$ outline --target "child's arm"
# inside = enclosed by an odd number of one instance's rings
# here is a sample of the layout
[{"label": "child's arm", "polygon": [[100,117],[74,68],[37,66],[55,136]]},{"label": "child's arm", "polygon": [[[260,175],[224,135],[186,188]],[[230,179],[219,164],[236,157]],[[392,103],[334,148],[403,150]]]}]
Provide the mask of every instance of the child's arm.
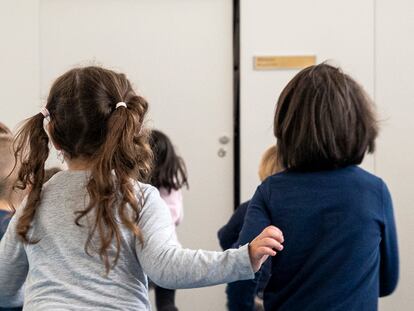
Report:
[{"label": "child's arm", "polygon": [[390,295],[395,289],[398,283],[399,267],[399,260],[397,238],[395,222],[393,212],[392,200],[389,192],[387,186],[383,183],[382,193],[383,201],[384,224],[382,230],[382,239],[380,245],[381,258],[380,269],[380,297]]},{"label": "child's arm", "polygon": [[12,219],[7,230],[0,243],[0,306],[9,307],[17,307],[23,305],[23,292],[22,288],[28,272],[28,263],[23,243],[20,240],[17,235],[15,228],[17,223],[18,215],[16,214]]},{"label": "child's arm", "polygon": [[[266,205],[263,193],[263,186],[257,187],[257,189],[247,209],[246,215],[244,219],[244,223],[238,241],[234,246],[241,245],[243,244],[252,237],[256,236],[258,231],[260,233],[263,228],[269,226],[271,222],[270,217],[267,211]],[[229,285],[227,292],[229,310],[254,310],[254,299],[257,293],[258,284],[262,271],[260,271],[255,275],[255,279],[238,282]],[[238,293],[243,293],[242,296],[236,294]],[[269,274],[269,271],[264,272]],[[266,276],[262,276],[267,278]]]},{"label": "child's arm", "polygon": [[279,244],[274,237],[282,236],[278,228],[270,228],[251,244],[250,248],[247,244],[238,249],[234,249],[222,252],[182,249],[177,242],[174,235],[174,227],[171,221],[171,216],[166,206],[157,191],[152,188],[147,195],[146,204],[142,211],[139,223],[140,228],[144,238],[144,244],[142,248],[137,240],[137,255],[144,271],[155,284],[167,288],[188,288],[208,286],[254,277],[254,269],[258,269],[258,263],[262,257],[275,253],[271,248],[279,248]]},{"label": "child's arm", "polygon": [[225,225],[219,230],[218,235],[219,240],[221,248],[224,250],[231,248],[234,243],[238,240],[239,234],[241,230],[246,212],[249,202],[245,202],[239,206],[231,217],[227,224]]}]

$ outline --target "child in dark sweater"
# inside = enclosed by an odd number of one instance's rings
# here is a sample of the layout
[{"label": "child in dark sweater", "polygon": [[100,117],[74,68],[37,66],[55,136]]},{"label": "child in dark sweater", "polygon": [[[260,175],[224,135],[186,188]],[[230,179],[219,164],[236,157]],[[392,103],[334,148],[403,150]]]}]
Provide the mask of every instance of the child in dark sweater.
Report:
[{"label": "child in dark sweater", "polygon": [[[261,274],[256,287],[255,283],[250,289],[243,285],[243,281],[239,281],[228,284],[226,291],[228,303],[227,304],[229,311],[238,311],[243,304],[243,297],[251,299],[252,295],[256,295],[255,303],[256,307],[255,310],[263,310],[263,292],[270,277],[271,267],[271,260],[269,259],[262,267],[260,273]],[[219,242],[223,250],[232,248],[234,243],[238,240],[240,231],[241,231],[246,213],[250,200],[241,204],[236,210],[226,225],[221,228],[218,233]],[[261,181],[263,181],[268,177],[283,170],[277,160],[277,151],[276,146],[270,146],[264,153],[260,162],[258,175]]]},{"label": "child in dark sweater", "polygon": [[[372,103],[361,87],[349,76],[326,63],[304,69],[290,81],[280,95],[274,119],[274,133],[277,140],[278,157],[286,171],[267,178],[258,188],[248,207],[243,227],[236,245],[247,242],[265,227],[271,224],[276,225],[283,230],[285,239],[284,251],[272,260],[272,274],[264,294],[265,310],[372,311],[377,310],[378,298],[392,293],[397,286],[399,266],[396,231],[390,194],[384,181],[358,167],[367,152],[373,153],[378,129]],[[253,297],[243,297],[244,306],[238,310],[253,310]],[[247,288],[256,281],[240,282]]]}]

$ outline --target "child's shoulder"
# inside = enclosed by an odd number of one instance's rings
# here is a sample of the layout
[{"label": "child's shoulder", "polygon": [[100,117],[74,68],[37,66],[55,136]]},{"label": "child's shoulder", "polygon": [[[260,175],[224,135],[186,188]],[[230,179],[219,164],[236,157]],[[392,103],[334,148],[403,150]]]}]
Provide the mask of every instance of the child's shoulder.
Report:
[{"label": "child's shoulder", "polygon": [[285,186],[293,187],[308,186],[318,184],[334,184],[340,186],[367,187],[372,189],[373,188],[380,190],[384,187],[385,184],[383,180],[379,177],[358,166],[349,166],[342,168],[333,170],[309,172],[299,172],[286,170],[277,174],[275,174],[265,179],[261,186],[264,189],[276,189]]},{"label": "child's shoulder", "polygon": [[137,197],[143,197],[145,201],[152,200],[155,198],[161,197],[160,196],[159,190],[155,187],[149,184],[133,180],[134,191]]},{"label": "child's shoulder", "polygon": [[266,193],[273,192],[273,190],[277,189],[279,190],[291,183],[294,182],[295,178],[292,178],[291,173],[285,170],[285,171],[280,172],[270,176],[263,180],[261,184],[259,186],[257,190],[263,194]]},{"label": "child's shoulder", "polygon": [[350,167],[343,169],[345,170],[345,174],[349,175],[349,179],[357,185],[361,185],[359,186],[365,185],[371,187],[378,188],[382,189],[383,185],[385,184],[383,180],[379,177],[372,173],[358,166],[350,166]]}]

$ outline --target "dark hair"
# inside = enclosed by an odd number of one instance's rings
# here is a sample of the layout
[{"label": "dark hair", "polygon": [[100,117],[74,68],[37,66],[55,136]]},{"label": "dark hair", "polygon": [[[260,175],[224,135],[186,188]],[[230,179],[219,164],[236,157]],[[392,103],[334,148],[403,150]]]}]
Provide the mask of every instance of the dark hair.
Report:
[{"label": "dark hair", "polygon": [[44,183],[45,183],[51,179],[55,174],[61,171],[61,169],[57,167],[51,167],[53,168],[46,169],[45,172],[44,179]]},{"label": "dark hair", "polygon": [[154,154],[154,164],[151,176],[150,183],[158,188],[166,188],[169,193],[172,190],[179,190],[184,186],[188,186],[187,173],[185,164],[182,158],[177,155],[169,138],[163,133],[157,130],[153,130],[150,135],[150,144]]},{"label": "dark hair", "polygon": [[[51,87],[46,106],[50,114],[48,129],[50,137],[67,159],[83,159],[91,162],[90,176],[86,187],[90,198],[87,208],[76,212],[76,224],[80,226],[80,219],[93,211],[95,222],[90,226],[85,251],[97,249],[107,272],[116,264],[120,254],[121,238],[118,215],[121,223],[143,242],[141,232],[137,224],[144,201],[142,194],[138,201],[132,180],[146,181],[149,174],[152,155],[148,142],[148,134],[142,127],[148,107],[146,100],[136,94],[125,75],[98,67],[74,68],[58,78]],[[15,143],[15,157],[20,159],[21,166],[17,186],[23,190],[30,184],[30,190],[26,206],[17,224],[17,232],[25,243],[36,243],[28,238],[28,232],[41,199],[41,192],[45,176],[44,166],[49,153],[49,139],[43,126],[44,117],[41,112],[27,120],[16,136]],[[115,257],[111,262],[108,251],[115,240],[116,252]],[[100,239],[100,245],[96,248],[91,242],[96,233]],[[117,102],[125,102],[127,106],[116,109]]]},{"label": "dark hair", "polygon": [[339,69],[324,63],[318,65],[305,68],[294,77],[283,90],[279,98],[274,119],[274,134],[277,139],[278,155],[280,161],[286,169],[303,171],[333,169],[361,163],[366,153],[374,153],[378,127],[372,102],[361,86],[350,77]]}]

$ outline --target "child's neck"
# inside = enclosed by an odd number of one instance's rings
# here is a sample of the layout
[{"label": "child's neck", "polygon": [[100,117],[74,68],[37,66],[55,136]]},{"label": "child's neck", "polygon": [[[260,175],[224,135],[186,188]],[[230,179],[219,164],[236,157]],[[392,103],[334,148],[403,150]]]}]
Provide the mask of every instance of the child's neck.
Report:
[{"label": "child's neck", "polygon": [[91,166],[91,165],[90,161],[88,161],[81,159],[72,159],[70,160],[66,160],[66,163],[68,167],[68,170],[77,171],[79,171],[90,170]]},{"label": "child's neck", "polygon": [[11,212],[11,209],[9,204],[6,200],[2,199],[0,199],[0,210]]}]

